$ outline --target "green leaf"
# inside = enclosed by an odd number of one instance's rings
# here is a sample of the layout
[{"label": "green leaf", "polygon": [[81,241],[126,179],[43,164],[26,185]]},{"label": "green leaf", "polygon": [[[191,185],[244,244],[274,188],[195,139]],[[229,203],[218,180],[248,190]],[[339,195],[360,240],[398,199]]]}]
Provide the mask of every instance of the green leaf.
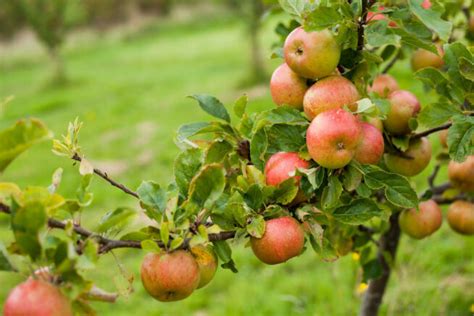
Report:
[{"label": "green leaf", "polygon": [[146,208],[150,212],[146,213],[152,218],[159,221],[166,208],[167,202],[167,198],[166,191],[160,187],[160,185],[152,181],[143,181],[137,190],[137,192],[141,202]]},{"label": "green leaf", "polygon": [[181,237],[177,237],[171,241],[170,248],[172,250],[178,249],[184,242],[184,239]]},{"label": "green leaf", "polygon": [[26,150],[35,144],[50,138],[52,135],[45,125],[40,121],[34,118],[30,119],[19,120],[15,125],[0,132],[0,172],[3,172],[8,165],[17,157]]},{"label": "green leaf", "polygon": [[381,47],[387,45],[391,45],[399,47],[400,43],[401,36],[394,34],[388,26],[388,21],[384,20],[380,20],[375,22],[369,23],[367,27],[365,32],[368,44],[373,47]]},{"label": "green leaf", "polygon": [[204,95],[193,95],[189,97],[196,100],[199,104],[202,109],[209,114],[215,117],[223,120],[230,123],[230,117],[226,109],[222,103],[216,98],[212,96],[202,94]]},{"label": "green leaf", "polygon": [[291,15],[297,17],[301,17],[304,9],[305,7],[305,0],[278,0],[279,3],[282,9]]},{"label": "green leaf", "polygon": [[258,215],[256,217],[252,218],[251,222],[246,226],[247,232],[252,236],[256,238],[262,238],[265,232],[265,221],[263,217],[264,216]]},{"label": "green leaf", "polygon": [[98,232],[106,232],[110,230],[114,230],[115,231],[120,230],[130,223],[137,215],[136,211],[130,208],[121,207],[123,208],[118,208],[113,211],[108,212],[100,219],[99,223]]},{"label": "green leaf", "polygon": [[268,146],[268,140],[266,132],[264,128],[259,129],[253,136],[250,143],[250,150],[251,160],[258,169],[263,170],[265,162],[265,156]]},{"label": "green leaf", "polygon": [[165,222],[167,221],[163,222],[162,222],[160,226],[160,236],[161,240],[165,246],[166,248],[168,245],[170,235],[169,230],[169,222]]},{"label": "green leaf", "polygon": [[339,204],[340,200],[341,192],[342,194],[343,189],[342,185],[337,176],[333,175],[331,177],[330,175],[328,182],[328,186],[324,188],[322,195],[321,201],[323,209],[324,210],[330,209],[335,207]]},{"label": "green leaf", "polygon": [[187,150],[180,153],[177,157],[174,163],[174,169],[175,181],[179,189],[180,194],[185,197],[187,196],[189,189],[189,184],[193,177],[197,174],[201,167],[202,163],[204,159],[204,154],[201,149],[197,148],[192,148]]},{"label": "green leaf", "polygon": [[[448,72],[452,85],[450,86],[461,88],[466,92],[472,92],[474,86],[473,82],[465,78],[462,74],[461,63],[464,59],[470,62],[474,62],[474,57],[467,46],[458,41],[453,43],[444,45],[445,54],[444,59],[446,64],[448,68]],[[462,98],[458,100],[459,104],[465,100]],[[464,67],[466,62],[463,62]]]},{"label": "green leaf", "polygon": [[281,205],[286,205],[292,202],[298,194],[299,188],[294,178],[289,178],[278,185],[278,186],[272,195],[272,196],[276,203],[283,204]]},{"label": "green leaf", "polygon": [[193,178],[189,186],[189,200],[195,204],[200,207],[204,207],[209,206],[213,203],[219,198],[223,191],[226,183],[225,178],[225,170],[221,165],[217,164],[211,164],[203,167],[199,173]]},{"label": "green leaf", "polygon": [[78,256],[76,267],[77,269],[86,270],[91,270],[96,268],[96,264],[98,260],[99,256],[98,253],[99,247],[97,243],[93,240],[91,239],[87,239],[89,240],[86,240],[82,248],[82,252],[80,256]]},{"label": "green leaf", "polygon": [[363,198],[365,199],[358,199],[353,201],[348,205],[343,206],[336,209],[333,213],[334,218],[339,221],[346,224],[352,225],[356,225],[361,224],[365,222],[375,216],[380,215],[381,211],[375,202],[369,199]]},{"label": "green leaf", "polygon": [[409,7],[412,13],[427,27],[438,34],[440,38],[444,41],[448,42],[452,29],[452,24],[449,22],[442,19],[440,13],[431,9],[428,10],[423,8],[421,5],[424,0],[408,0]]},{"label": "green leaf", "polygon": [[[338,7],[334,5],[328,6],[319,5],[315,9],[310,12],[308,17],[306,17],[305,22],[305,29],[310,31],[327,29],[332,27],[340,23],[344,18],[338,11]],[[303,6],[305,1],[301,1]]]},{"label": "green leaf", "polygon": [[459,115],[454,117],[453,118],[453,125],[449,128],[448,133],[448,137],[447,141],[448,145],[450,158],[455,161],[460,162],[464,161],[467,155],[473,155],[474,149],[473,143],[474,135],[474,117],[468,116]]},{"label": "green leaf", "polygon": [[462,76],[467,79],[471,81],[474,81],[474,63],[470,60],[464,57],[461,57],[459,60],[459,69]]},{"label": "green leaf", "polygon": [[248,98],[246,94],[244,94],[236,100],[233,107],[235,115],[240,118],[242,118],[245,113],[247,104],[248,102]]},{"label": "green leaf", "polygon": [[223,240],[218,240],[220,241],[213,241],[214,249],[216,253],[220,260],[224,263],[226,263],[232,260],[232,251],[229,245],[228,245],[227,241]]},{"label": "green leaf", "polygon": [[148,240],[144,240],[140,243],[143,250],[147,252],[158,253],[162,251],[162,250],[154,240],[146,239]]},{"label": "green leaf", "polygon": [[349,165],[345,173],[344,172],[343,186],[345,190],[350,192],[356,190],[357,188],[360,184],[362,179],[362,175],[358,168],[354,167],[353,165]]},{"label": "green leaf", "polygon": [[382,267],[378,259],[373,259],[369,261],[362,265],[363,273],[363,281],[366,282],[369,280],[375,279],[379,278],[382,274]]},{"label": "green leaf", "polygon": [[3,243],[0,243],[0,271],[16,271],[16,270],[9,260],[9,257]]},{"label": "green leaf", "polygon": [[420,124],[427,128],[432,128],[440,125],[447,122],[449,120],[456,114],[461,114],[461,110],[445,99],[444,102],[441,102],[424,106],[418,116],[418,120]]},{"label": "green leaf", "polygon": [[205,162],[206,164],[215,163],[219,163],[223,161],[228,155],[228,154],[232,152],[234,148],[233,147],[230,143],[224,140],[217,140],[213,142],[212,142],[207,149],[205,155]]}]

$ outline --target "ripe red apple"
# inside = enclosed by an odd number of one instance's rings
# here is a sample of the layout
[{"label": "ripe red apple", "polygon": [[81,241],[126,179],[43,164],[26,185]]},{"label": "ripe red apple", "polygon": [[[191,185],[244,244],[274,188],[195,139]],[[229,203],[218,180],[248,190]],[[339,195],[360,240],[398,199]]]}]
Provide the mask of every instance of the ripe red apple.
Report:
[{"label": "ripe red apple", "polygon": [[351,161],[354,156],[362,135],[361,128],[358,119],[352,114],[342,109],[337,109],[324,112],[317,116],[311,123],[307,131],[306,140],[309,153],[312,158],[320,165],[325,168],[336,169],[344,167]]},{"label": "ripe red apple", "polygon": [[61,292],[58,288],[51,284],[41,280],[29,279],[15,287],[10,293],[4,304],[3,315],[8,316],[73,316],[73,311],[70,302]]},{"label": "ripe red apple", "polygon": [[448,148],[447,139],[448,135],[448,131],[447,129],[439,132],[439,137],[440,143],[444,148]]},{"label": "ripe red apple", "polygon": [[160,301],[167,302],[180,300],[187,297],[198,287],[200,280],[200,275],[199,266],[194,257],[189,252],[182,250],[178,250],[172,252],[150,253],[145,256],[141,266],[141,277],[142,283],[147,292],[154,298]]},{"label": "ripe red apple", "polygon": [[308,88],[306,83],[306,79],[300,77],[288,67],[288,66],[285,62],[275,70],[271,78],[270,85],[270,89],[273,100],[277,106],[286,105],[298,109],[302,109],[304,96]]},{"label": "ripe red apple", "polygon": [[333,109],[342,108],[345,104],[352,110],[356,110],[357,108],[356,102],[361,98],[354,84],[343,76],[335,76],[330,76],[320,80],[311,86],[305,94],[303,103],[304,105],[304,110],[308,118],[311,120],[322,112]]},{"label": "ripe red apple", "polygon": [[430,0],[423,0],[422,4],[421,6],[425,9],[430,9],[432,5]]},{"label": "ripe red apple", "polygon": [[329,30],[306,32],[302,27],[298,27],[289,34],[284,44],[284,53],[285,61],[292,70],[302,77],[310,79],[315,79],[324,77],[330,75],[336,68],[339,62],[341,50],[335,38]]},{"label": "ripe red apple", "polygon": [[387,153],[384,157],[385,159],[385,163],[389,170],[402,175],[407,176],[414,176],[422,172],[428,165],[431,159],[432,152],[431,145],[429,141],[426,137],[419,139],[414,139],[410,141],[409,147],[404,153],[405,156],[413,158],[412,159],[406,158],[396,154]]},{"label": "ripe red apple", "polygon": [[201,244],[191,247],[191,252],[195,258],[199,266],[200,274],[200,280],[199,284],[197,288],[201,288],[207,285],[213,278],[216,272],[218,265],[218,259],[211,245],[206,246]]},{"label": "ripe red apple", "polygon": [[260,238],[251,237],[251,247],[255,255],[263,262],[269,264],[275,264],[282,263],[298,255],[302,252],[304,245],[304,233],[303,229],[297,220],[289,216],[266,220],[266,227],[264,235]]},{"label": "ripe red apple", "polygon": [[294,175],[297,168],[308,168],[310,163],[306,161],[299,157],[298,153],[294,152],[280,152],[271,156],[267,162],[265,166],[265,172],[266,184],[276,186],[282,182],[290,178],[290,177],[294,177],[299,184],[300,177]]},{"label": "ripe red apple", "polygon": [[402,231],[411,237],[417,239],[422,239],[432,234],[439,229],[442,223],[442,215],[441,210],[437,203],[433,200],[427,200],[419,204],[419,210],[414,208],[412,209],[402,211],[399,218],[399,224]]},{"label": "ripe red apple", "polygon": [[388,99],[390,102],[390,109],[386,119],[383,122],[385,130],[390,133],[394,135],[404,135],[410,133],[409,120],[413,117],[415,117],[420,110],[420,104],[418,100],[415,95],[408,91],[403,90],[400,90],[393,92],[389,95]]},{"label": "ripe red apple", "polygon": [[444,57],[444,52],[441,45],[437,45],[437,49],[438,53],[436,54],[430,51],[421,48],[416,50],[413,54],[411,60],[411,65],[413,70],[416,71],[428,67],[438,68],[442,68],[444,64],[443,55]]},{"label": "ripe red apple", "polygon": [[371,92],[375,93],[381,97],[386,98],[391,93],[400,89],[398,84],[396,80],[390,75],[386,74],[382,74],[377,76],[374,80],[372,85],[368,87],[368,92],[370,93]]},{"label": "ripe red apple", "polygon": [[457,232],[464,235],[474,235],[474,204],[470,203],[466,201],[458,200],[451,204],[448,210],[447,217],[448,222],[451,228]]},{"label": "ripe red apple", "polygon": [[451,183],[456,187],[463,191],[468,192],[474,192],[474,155],[472,155],[467,157],[467,158],[464,162],[460,163],[454,161],[450,161],[448,168],[448,177]]},{"label": "ripe red apple", "polygon": [[382,133],[378,129],[372,125],[368,123],[360,123],[361,129],[362,134],[360,142],[356,149],[354,159],[363,164],[377,164],[383,156],[384,150],[384,141]]}]

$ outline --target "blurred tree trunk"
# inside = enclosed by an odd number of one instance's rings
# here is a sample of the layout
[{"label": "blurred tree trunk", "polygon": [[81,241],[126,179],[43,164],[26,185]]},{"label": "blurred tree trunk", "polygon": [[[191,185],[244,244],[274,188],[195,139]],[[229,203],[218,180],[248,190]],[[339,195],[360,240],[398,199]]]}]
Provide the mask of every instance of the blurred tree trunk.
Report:
[{"label": "blurred tree trunk", "polygon": [[387,262],[387,256],[388,254],[392,264],[395,262],[396,253],[401,233],[398,221],[399,213],[395,213],[390,218],[390,227],[381,237],[379,241],[378,259],[382,267],[382,273],[380,277],[369,282],[369,286],[364,296],[359,316],[377,316],[391,273],[391,267],[389,262]]},{"label": "blurred tree trunk", "polygon": [[53,68],[53,82],[59,83],[64,81],[65,79],[66,81],[66,76],[64,64],[64,61],[60,54],[59,47],[57,46],[55,47],[50,47],[48,50],[49,55],[52,62]]}]

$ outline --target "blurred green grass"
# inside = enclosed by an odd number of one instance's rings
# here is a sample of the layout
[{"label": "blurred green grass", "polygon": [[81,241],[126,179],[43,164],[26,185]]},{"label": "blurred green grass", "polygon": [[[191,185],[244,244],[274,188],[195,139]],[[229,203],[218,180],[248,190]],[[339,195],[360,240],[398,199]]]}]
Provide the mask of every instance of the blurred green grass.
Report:
[{"label": "blurred green grass", "polygon": [[[68,122],[78,116],[84,123],[81,139],[83,151],[96,165],[104,168],[119,181],[135,189],[142,179],[153,179],[165,185],[171,178],[173,157],[179,152],[173,141],[174,133],[180,124],[209,119],[186,95],[203,92],[215,95],[228,104],[245,91],[238,88],[248,72],[248,45],[243,24],[236,20],[223,18],[216,22],[203,21],[180,25],[158,25],[126,39],[97,40],[66,50],[65,55],[70,82],[60,88],[50,88],[46,84],[50,69],[46,56],[33,56],[29,59],[8,58],[0,63],[0,99],[12,94],[16,97],[7,109],[0,126],[5,126],[22,117],[33,116],[43,119],[57,136],[64,132]],[[311,250],[283,265],[266,267],[254,257],[249,249],[240,246],[235,248],[235,258],[240,274],[234,274],[226,270],[219,270],[213,282],[184,301],[165,304],[152,300],[144,291],[139,280],[139,266],[142,253],[136,250],[116,250],[116,254],[125,269],[135,275],[134,292],[129,298],[122,298],[115,304],[93,303],[100,315],[311,315],[356,315],[361,297],[356,292],[359,276],[357,264],[350,255],[333,263],[322,262]],[[403,236],[396,266],[383,307],[382,315],[469,315],[470,305],[474,303],[474,239],[454,234],[445,223],[440,231],[426,240],[415,241]],[[2,181],[14,181],[22,185],[48,185],[53,171],[58,167],[65,168],[60,193],[71,197],[78,184],[77,170],[70,161],[56,157],[50,152],[51,144],[47,142],[37,146],[20,157],[2,176]],[[95,178],[92,188],[95,195],[94,207],[85,214],[87,226],[93,228],[98,217],[106,211],[121,205],[137,206],[134,201]],[[102,257],[96,271],[91,273],[101,287],[114,292],[113,278],[120,272],[112,255]],[[406,62],[392,71],[403,87],[416,93],[423,103],[432,99],[413,78]],[[269,109],[272,105],[267,86],[250,88],[250,111]],[[0,272],[0,303],[4,301],[9,290],[24,277]],[[275,38],[271,32],[274,23],[269,23],[262,34],[263,46],[267,49]],[[5,215],[0,217],[2,241],[11,240]],[[415,185],[422,188],[430,171],[426,171],[415,180]],[[269,72],[279,62],[267,60]],[[436,137],[432,137],[436,153],[439,147]],[[447,175],[443,168],[441,178]],[[264,55],[271,55],[268,48]]]}]

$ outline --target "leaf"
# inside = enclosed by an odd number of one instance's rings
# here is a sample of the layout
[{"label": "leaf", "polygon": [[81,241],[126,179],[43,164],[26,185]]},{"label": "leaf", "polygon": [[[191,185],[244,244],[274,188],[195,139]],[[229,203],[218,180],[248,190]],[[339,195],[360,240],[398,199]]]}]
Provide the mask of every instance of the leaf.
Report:
[{"label": "leaf", "polygon": [[343,189],[342,185],[337,176],[333,175],[329,177],[328,186],[324,188],[322,195],[321,201],[323,209],[324,210],[330,209],[335,207],[338,205],[341,194],[343,190]]},{"label": "leaf", "polygon": [[265,156],[268,146],[268,140],[266,132],[264,128],[259,129],[253,136],[250,142],[250,149],[251,161],[258,169],[263,170],[265,162]]},{"label": "leaf", "polygon": [[360,184],[362,179],[362,175],[360,171],[355,167],[351,165],[349,165],[346,172],[344,173],[343,186],[345,190],[350,192],[356,190],[357,188]]},{"label": "leaf", "polygon": [[189,186],[189,200],[200,207],[204,207],[209,205],[215,202],[219,198],[223,191],[225,187],[225,170],[221,165],[217,164],[211,164],[203,167],[199,173],[193,178]]},{"label": "leaf", "polygon": [[169,222],[164,221],[164,222],[161,223],[160,228],[160,236],[161,240],[165,246],[166,248],[168,245],[170,234],[170,227]]},{"label": "leaf", "polygon": [[432,128],[440,125],[450,120],[453,116],[457,114],[461,114],[461,110],[446,100],[446,101],[428,105],[423,107],[422,111],[418,115],[418,120],[420,124],[427,128]]},{"label": "leaf", "polygon": [[348,205],[343,206],[336,209],[333,213],[334,218],[339,221],[346,224],[352,225],[356,225],[361,224],[365,222],[375,216],[380,214],[381,211],[375,202],[369,199],[364,198],[362,199],[358,199],[353,201]]},{"label": "leaf", "polygon": [[152,214],[155,212],[150,212],[151,218],[156,219],[154,220],[159,220],[166,209],[167,203],[167,198],[166,191],[160,187],[160,185],[152,181],[143,181],[137,189],[137,193],[139,197],[141,202],[146,206],[158,212],[158,214]]},{"label": "leaf", "polygon": [[201,167],[202,163],[204,159],[204,154],[202,150],[197,148],[192,148],[187,150],[180,153],[177,157],[174,163],[174,169],[175,181],[179,189],[179,191],[182,196],[187,197],[189,189],[189,184],[193,177],[197,174]]},{"label": "leaf", "polygon": [[461,57],[459,60],[459,69],[462,76],[467,79],[471,81],[474,81],[474,63],[468,59],[464,57]]},{"label": "leaf", "polygon": [[94,168],[90,162],[87,159],[83,158],[82,159],[80,163],[79,172],[82,176],[83,176],[95,173],[94,172]]},{"label": "leaf", "polygon": [[460,162],[464,161],[467,155],[473,155],[474,149],[473,143],[474,135],[474,117],[468,116],[460,115],[453,117],[453,125],[449,128],[447,141],[450,158],[455,161]]},{"label": "leaf", "polygon": [[89,239],[87,240],[86,240],[82,248],[82,252],[80,256],[78,256],[76,267],[77,269],[86,270],[91,270],[96,268],[96,264],[98,260],[99,256],[98,253],[99,247],[95,240]]},{"label": "leaf", "polygon": [[49,185],[48,190],[51,194],[55,193],[60,184],[62,179],[63,169],[61,168],[57,168],[54,172],[52,176],[52,182],[50,186]]},{"label": "leaf", "polygon": [[452,24],[449,22],[442,19],[440,13],[431,9],[427,10],[422,7],[422,0],[408,0],[408,4],[411,11],[424,25],[438,34],[443,41],[447,42],[450,36],[452,28]]},{"label": "leaf", "polygon": [[305,0],[280,0],[278,1],[282,9],[291,15],[297,17],[301,17],[305,6]]},{"label": "leaf", "polygon": [[246,94],[244,94],[236,100],[233,106],[234,112],[237,117],[242,118],[245,113],[247,104],[248,102],[248,98]]},{"label": "leaf", "polygon": [[369,261],[362,265],[363,273],[363,281],[367,283],[368,280],[376,279],[380,277],[382,274],[382,267],[378,259],[373,259]]},{"label": "leaf", "polygon": [[9,257],[3,244],[4,243],[0,243],[0,271],[16,271],[16,270],[9,260]]},{"label": "leaf", "polygon": [[392,45],[398,47],[400,46],[400,42],[401,36],[394,34],[388,26],[388,21],[384,20],[380,20],[375,22],[369,23],[367,27],[365,32],[368,44],[373,47],[381,47],[387,45]]},{"label": "leaf", "polygon": [[158,253],[160,253],[162,250],[154,240],[146,239],[148,240],[144,240],[140,243],[143,250],[147,252]]},{"label": "leaf", "polygon": [[3,172],[8,165],[17,157],[22,153],[33,145],[50,138],[52,134],[42,122],[36,119],[28,119],[20,120],[11,127],[0,131],[0,172]]},{"label": "leaf", "polygon": [[224,263],[226,263],[232,260],[232,251],[229,245],[228,245],[227,241],[223,240],[218,240],[220,241],[213,241],[214,249],[216,253],[220,260]]},{"label": "leaf", "polygon": [[[310,12],[308,17],[305,18],[305,29],[309,31],[315,31],[332,28],[334,26],[340,23],[344,18],[338,11],[337,6],[326,6],[320,5]],[[304,1],[301,1],[303,7],[304,9]],[[301,13],[294,15],[301,16]]]},{"label": "leaf", "polygon": [[256,238],[262,238],[265,232],[265,221],[263,217],[264,216],[258,215],[256,217],[252,218],[251,222],[246,226],[247,232],[252,236]]},{"label": "leaf", "polygon": [[172,250],[178,249],[184,242],[184,239],[181,237],[177,237],[171,241],[170,248]]},{"label": "leaf", "polygon": [[299,189],[298,184],[297,184],[295,179],[291,177],[291,178],[288,179],[279,184],[277,188],[272,195],[275,202],[284,205],[286,205],[290,203],[294,200],[298,193]]},{"label": "leaf", "polygon": [[202,109],[209,114],[215,117],[223,120],[230,123],[230,117],[227,111],[222,103],[216,98],[212,96],[203,94],[201,95],[193,95],[189,97],[196,100],[199,104]]},{"label": "leaf", "polygon": [[134,219],[137,214],[135,210],[128,208],[122,207],[124,208],[118,208],[113,211],[108,212],[100,219],[99,223],[98,232],[106,232],[112,229],[115,231],[121,229],[130,223]]},{"label": "leaf", "polygon": [[0,181],[0,202],[4,202],[12,197],[16,199],[19,199],[21,195],[21,190],[18,186],[18,185],[14,183],[10,183],[6,182],[2,183]]},{"label": "leaf", "polygon": [[230,143],[224,140],[216,140],[210,144],[206,151],[205,158],[205,162],[206,164],[215,163],[219,163],[226,159],[228,155],[228,154],[232,152],[234,148],[233,147]]}]

